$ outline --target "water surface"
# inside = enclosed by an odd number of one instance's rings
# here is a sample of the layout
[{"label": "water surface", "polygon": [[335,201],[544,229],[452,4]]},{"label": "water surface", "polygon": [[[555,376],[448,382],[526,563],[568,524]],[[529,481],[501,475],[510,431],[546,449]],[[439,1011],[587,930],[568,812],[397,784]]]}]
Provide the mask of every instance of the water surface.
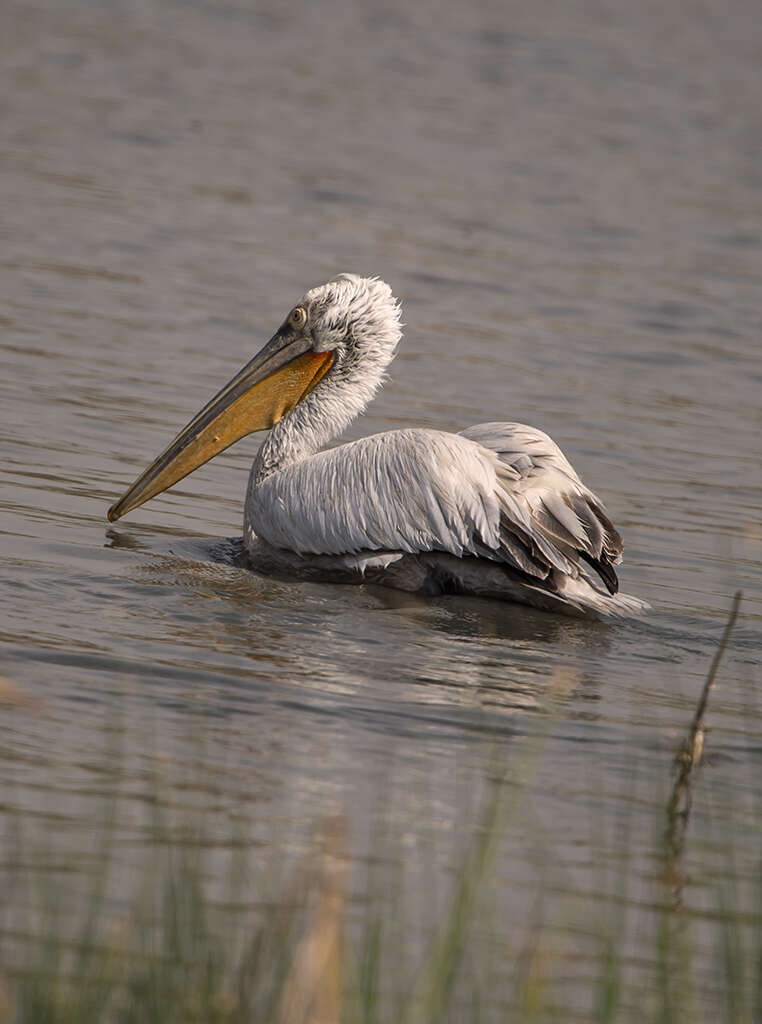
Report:
[{"label": "water surface", "polygon": [[[118,820],[125,871],[146,838],[143,779],[158,763],[178,805],[200,807],[216,818],[222,854],[232,821],[264,847],[299,846],[314,822],[339,808],[346,816],[358,865],[369,855],[379,816],[390,815],[407,844],[405,871],[445,870],[473,825],[485,773],[529,728],[559,678],[569,693],[530,787],[528,818],[501,852],[495,898],[505,922],[518,919],[543,885],[536,868],[537,835],[571,890],[596,890],[592,837],[600,822],[631,821],[644,866],[654,851],[654,816],[735,589],[746,596],[711,708],[712,785],[740,800],[758,792],[762,755],[758,693],[762,584],[761,363],[762,221],[761,23],[756,5],[739,0],[720,11],[698,0],[636,6],[620,0],[553,5],[322,2],[318,4],[66,3],[5,5],[2,39],[1,452],[3,570],[0,585],[4,703],[0,771],[10,787],[4,807],[51,837],[52,850],[86,857],[103,790],[104,724],[124,724],[120,785],[132,810]],[[305,289],[343,270],[380,275],[403,301],[406,332],[388,384],[348,437],[411,424],[454,430],[484,420],[520,420],[549,431],[607,506],[627,542],[621,585],[654,605],[646,620],[614,626],[578,623],[506,604],[266,580],[231,564],[225,541],[240,534],[243,494],[257,439],[248,440],[112,528],[104,510],[192,415],[263,343]],[[756,856],[756,835],[737,820],[738,871]],[[183,788],[196,769],[209,785]],[[633,771],[647,796],[632,800]]]}]

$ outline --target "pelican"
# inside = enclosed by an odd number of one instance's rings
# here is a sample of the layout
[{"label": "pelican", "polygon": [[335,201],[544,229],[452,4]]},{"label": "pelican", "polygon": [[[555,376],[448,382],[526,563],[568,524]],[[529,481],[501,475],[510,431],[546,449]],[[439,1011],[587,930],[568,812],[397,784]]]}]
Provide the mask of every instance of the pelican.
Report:
[{"label": "pelican", "polygon": [[253,568],[264,573],[341,582],[373,582],[409,591],[479,595],[527,604],[547,610],[592,617],[635,614],[649,607],[639,599],[619,594],[615,566],[621,561],[622,541],[599,499],[583,483],[557,445],[543,432],[519,423],[490,422],[472,426],[457,434],[431,429],[408,428],[381,433],[332,448],[326,448],[366,406],[381,385],[401,337],[400,304],[382,280],[345,274],[306,292],[267,344],[195,417],[107,512],[112,523],[168,488],[244,436],[268,429],[251,469],[244,509],[244,543]]}]

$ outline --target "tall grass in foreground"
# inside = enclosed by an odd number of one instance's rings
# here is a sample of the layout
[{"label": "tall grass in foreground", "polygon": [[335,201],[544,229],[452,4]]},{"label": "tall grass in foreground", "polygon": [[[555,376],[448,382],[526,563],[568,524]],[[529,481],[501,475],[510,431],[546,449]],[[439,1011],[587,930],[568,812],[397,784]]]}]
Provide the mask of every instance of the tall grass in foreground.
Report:
[{"label": "tall grass in foreground", "polygon": [[[107,801],[85,892],[70,898],[60,870],[47,876],[27,867],[47,851],[31,850],[17,821],[6,835],[9,850],[0,884],[0,1021],[18,1024],[165,1024],[203,1022],[214,1024],[424,1024],[514,1021],[752,1022],[762,1020],[762,859],[756,871],[734,883],[732,840],[725,843],[719,870],[708,852],[705,871],[712,903],[699,914],[685,899],[683,867],[693,774],[700,758],[707,702],[717,658],[681,756],[673,790],[665,782],[663,808],[652,823],[657,855],[646,891],[640,878],[637,893],[628,856],[631,825],[625,827],[612,860],[605,835],[594,837],[600,859],[598,900],[551,897],[560,885],[551,868],[529,920],[517,922],[515,938],[506,945],[490,926],[494,858],[512,825],[555,718],[551,710],[507,764],[495,762],[476,826],[463,849],[432,936],[412,936],[403,893],[391,877],[369,878],[362,900],[352,891],[350,838],[341,815],[318,822],[311,853],[289,868],[255,863],[254,853],[239,843],[222,894],[211,895],[203,821],[187,822],[182,841],[170,838],[157,793],[152,824],[156,840],[136,882],[116,910],[106,894],[115,854],[119,800]],[[549,702],[561,701],[571,681],[559,676]],[[732,811],[720,802],[713,819],[720,832]],[[647,908],[631,922],[632,904]],[[713,837],[698,837],[710,848]]]}]

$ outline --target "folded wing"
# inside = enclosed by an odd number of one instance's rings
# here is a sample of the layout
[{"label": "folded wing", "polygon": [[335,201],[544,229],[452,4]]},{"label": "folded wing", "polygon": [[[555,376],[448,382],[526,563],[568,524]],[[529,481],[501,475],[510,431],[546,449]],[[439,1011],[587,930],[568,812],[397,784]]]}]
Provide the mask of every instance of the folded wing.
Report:
[{"label": "folded wing", "polygon": [[250,489],[247,505],[248,526],[270,544],[299,553],[370,556],[387,564],[405,554],[440,551],[495,560],[541,585],[553,586],[554,573],[578,577],[580,559],[594,568],[612,595],[619,588],[613,566],[621,560],[622,541],[597,498],[586,488],[554,442],[542,432],[517,423],[490,423],[473,426],[457,435],[433,430],[400,430],[372,436],[317,454],[274,473]]}]

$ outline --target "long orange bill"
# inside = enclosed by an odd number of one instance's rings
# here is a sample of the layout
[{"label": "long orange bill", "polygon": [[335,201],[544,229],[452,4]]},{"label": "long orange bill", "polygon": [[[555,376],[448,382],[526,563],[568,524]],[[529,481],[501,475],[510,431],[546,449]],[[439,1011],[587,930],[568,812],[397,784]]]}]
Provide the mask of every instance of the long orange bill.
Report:
[{"label": "long orange bill", "polygon": [[196,415],[161,455],[144,471],[119,500],[108,509],[108,519],[113,522],[173,485],[241,438],[253,432],[270,428],[311,391],[331,366],[334,355],[330,352],[314,352],[308,339],[284,325],[244,368]]}]

